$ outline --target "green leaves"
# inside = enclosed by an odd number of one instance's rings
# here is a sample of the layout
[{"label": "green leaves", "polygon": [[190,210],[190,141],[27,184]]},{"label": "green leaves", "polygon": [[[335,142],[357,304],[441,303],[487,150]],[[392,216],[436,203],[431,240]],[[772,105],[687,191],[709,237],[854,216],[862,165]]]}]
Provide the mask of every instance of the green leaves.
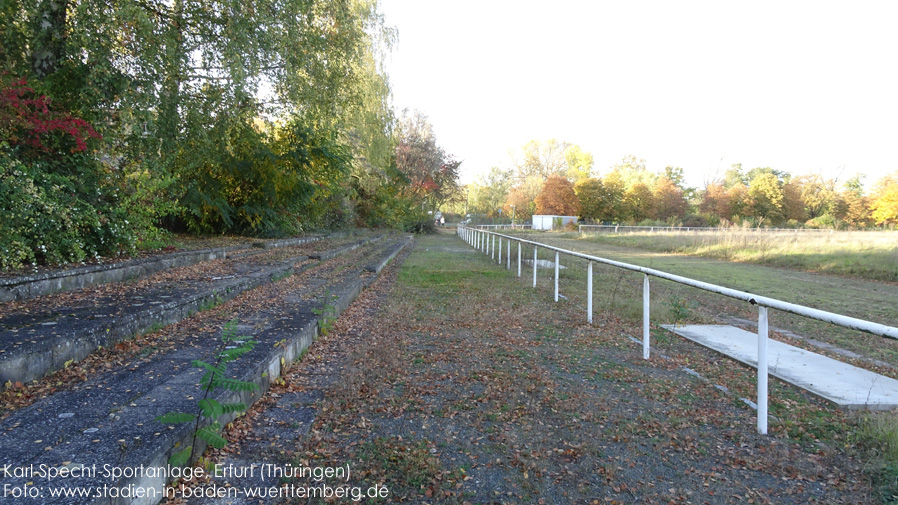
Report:
[{"label": "green leaves", "polygon": [[243,402],[223,402],[209,396],[216,388],[238,393],[252,392],[258,389],[257,384],[226,377],[227,365],[250,351],[257,342],[245,336],[238,336],[236,320],[227,322],[222,331],[221,348],[217,354],[217,361],[213,364],[200,360],[191,361],[194,367],[206,370],[200,382],[204,392],[203,397],[197,402],[198,414],[182,413],[170,413],[157,417],[156,421],[167,424],[195,423],[194,432],[194,443],[188,448],[173,454],[170,459],[170,464],[177,466],[188,463],[197,438],[205,442],[212,447],[219,449],[227,445],[227,440],[219,434],[222,425],[217,421],[220,417],[245,411],[247,407]]}]

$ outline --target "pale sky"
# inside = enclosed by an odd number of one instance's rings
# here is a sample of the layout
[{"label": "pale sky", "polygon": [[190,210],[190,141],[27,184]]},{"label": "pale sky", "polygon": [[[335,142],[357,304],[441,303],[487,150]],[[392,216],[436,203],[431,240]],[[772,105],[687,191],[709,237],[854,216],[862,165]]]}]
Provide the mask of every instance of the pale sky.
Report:
[{"label": "pale sky", "polygon": [[898,1],[825,1],[551,0],[379,0],[387,25],[398,29],[398,42],[387,62],[395,109],[418,109],[431,119],[438,143],[462,162],[462,182],[467,183],[493,166],[510,166],[508,151],[531,141],[554,138],[576,144],[594,155],[598,172],[603,176],[611,165],[630,153],[646,160],[648,169],[658,171],[669,165],[684,167],[689,184],[700,186],[719,169],[720,174],[735,162],[747,169],[764,166],[797,174],[818,173],[844,181],[858,172],[867,173],[867,186],[883,175],[898,169]]}]

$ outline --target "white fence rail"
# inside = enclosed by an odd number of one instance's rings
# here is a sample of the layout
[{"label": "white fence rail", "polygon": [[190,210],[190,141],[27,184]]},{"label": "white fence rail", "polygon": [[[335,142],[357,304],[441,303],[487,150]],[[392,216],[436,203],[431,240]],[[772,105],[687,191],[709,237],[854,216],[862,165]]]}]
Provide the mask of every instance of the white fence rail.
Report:
[{"label": "white fence rail", "polygon": [[833,233],[834,230],[830,229],[796,228],[753,228],[731,227],[694,227],[672,226],[638,226],[616,225],[587,225],[581,224],[577,230],[582,233],[587,232],[595,232],[599,233],[604,232],[618,233],[637,232],[693,232],[700,231],[723,232],[793,232],[797,233],[804,232],[824,232]]},{"label": "white fence rail", "polygon": [[522,271],[521,250],[523,243],[534,247],[533,270],[533,288],[537,286],[538,248],[555,252],[554,298],[557,303],[559,296],[560,254],[587,260],[587,321],[592,323],[593,303],[592,289],[593,261],[644,274],[643,275],[643,358],[647,360],[650,356],[650,326],[649,322],[650,304],[650,276],[659,278],[745,301],[758,306],[758,358],[757,425],[759,433],[767,434],[768,389],[767,339],[768,335],[767,309],[771,308],[888,338],[898,339],[898,328],[852,317],[816,309],[688,278],[653,269],[607,259],[481,229],[459,226],[457,234],[470,245],[496,259],[498,240],[498,263],[502,265],[502,240],[507,242],[507,269],[511,270],[511,242],[517,242],[518,278]]},{"label": "white fence rail", "polygon": [[506,229],[504,230],[513,229],[529,229],[533,226],[529,224],[499,224],[497,225],[471,225],[472,228],[481,229]]}]

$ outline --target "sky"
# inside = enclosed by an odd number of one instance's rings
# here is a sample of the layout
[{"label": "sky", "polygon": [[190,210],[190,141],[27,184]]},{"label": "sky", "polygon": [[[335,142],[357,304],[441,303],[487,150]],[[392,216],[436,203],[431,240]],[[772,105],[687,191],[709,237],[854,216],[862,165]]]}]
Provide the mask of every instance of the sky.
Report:
[{"label": "sky", "polygon": [[398,41],[386,62],[396,110],[417,109],[429,117],[439,145],[462,162],[462,183],[468,183],[494,166],[511,167],[509,152],[532,140],[556,139],[572,143],[593,154],[598,175],[604,175],[614,163],[631,154],[646,160],[646,167],[657,172],[670,165],[684,168],[689,185],[701,187],[737,162],[745,168],[768,167],[798,175],[818,174],[843,181],[858,173],[866,174],[868,185],[898,166],[898,1],[819,1],[563,0],[379,0],[386,24],[398,30]]}]

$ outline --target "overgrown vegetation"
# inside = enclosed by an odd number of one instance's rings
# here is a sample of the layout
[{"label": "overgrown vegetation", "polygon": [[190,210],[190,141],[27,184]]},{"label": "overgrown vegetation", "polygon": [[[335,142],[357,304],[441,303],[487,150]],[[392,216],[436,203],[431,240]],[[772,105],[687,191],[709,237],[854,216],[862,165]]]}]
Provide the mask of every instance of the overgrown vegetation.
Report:
[{"label": "overgrown vegetation", "polygon": [[417,230],[455,185],[457,162],[438,148],[433,137],[412,134],[430,131],[426,119],[396,127],[383,62],[396,34],[384,24],[376,0],[207,2],[188,0],[111,3],[97,0],[48,2],[9,0],[0,5],[0,158],[0,211],[9,218],[0,223],[0,265],[2,269],[77,261],[164,246],[169,232],[274,236],[356,225]]}]

